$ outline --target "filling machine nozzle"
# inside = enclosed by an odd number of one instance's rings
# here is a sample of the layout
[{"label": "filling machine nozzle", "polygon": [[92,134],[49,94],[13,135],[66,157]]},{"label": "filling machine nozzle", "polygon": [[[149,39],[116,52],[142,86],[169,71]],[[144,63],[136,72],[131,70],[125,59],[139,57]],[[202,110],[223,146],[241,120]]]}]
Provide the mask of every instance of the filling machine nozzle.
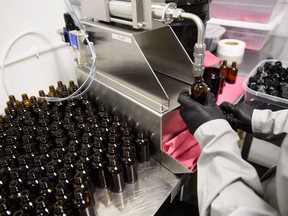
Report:
[{"label": "filling machine nozzle", "polygon": [[[164,24],[169,24],[173,22],[173,20],[180,20],[187,19],[192,20],[196,24],[198,33],[197,42],[194,46],[194,50],[193,57],[194,55],[193,75],[196,76],[202,76],[204,72],[204,60],[206,48],[205,42],[204,44],[205,29],[204,25],[201,19],[196,15],[191,13],[187,13],[183,10],[178,8],[177,7],[175,3],[168,3],[170,4],[156,5],[152,5],[152,18],[155,20],[161,20]],[[161,17],[161,19],[158,18]]]}]

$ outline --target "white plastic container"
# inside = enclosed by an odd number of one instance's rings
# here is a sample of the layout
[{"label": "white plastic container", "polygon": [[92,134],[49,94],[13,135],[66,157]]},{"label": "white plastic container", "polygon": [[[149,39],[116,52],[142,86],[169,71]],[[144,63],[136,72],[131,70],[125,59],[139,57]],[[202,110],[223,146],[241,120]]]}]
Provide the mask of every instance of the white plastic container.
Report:
[{"label": "white plastic container", "polygon": [[217,44],[218,42],[222,37],[222,36],[226,31],[227,30],[223,27],[219,25],[215,24],[207,23],[205,33],[205,39],[206,49],[212,52],[217,48]]},{"label": "white plastic container", "polygon": [[220,25],[224,27],[225,27],[226,31],[224,35],[223,34],[222,39],[237,39],[245,42],[246,44],[246,49],[258,51],[261,50],[271,37],[275,29],[281,22],[283,18],[285,12],[281,12],[268,23],[267,24],[250,22],[237,21],[231,20],[219,19],[211,18],[207,23]]},{"label": "white plastic container", "polygon": [[280,10],[281,6],[278,4],[279,0],[240,0],[242,1],[236,0],[213,0],[210,5],[210,13],[212,18],[218,18],[223,19],[243,21],[248,22],[267,23],[276,16],[278,11]]},{"label": "white plastic container", "polygon": [[245,91],[245,101],[251,101],[255,100],[260,101],[274,105],[279,107],[288,108],[288,99],[283,98],[275,96],[274,96],[253,90],[248,87],[249,82],[249,78],[254,76],[257,72],[257,68],[260,66],[263,66],[266,62],[270,62],[273,64],[277,61],[281,61],[282,63],[282,67],[288,68],[288,61],[277,60],[273,60],[269,59],[270,60],[266,60],[260,61],[248,75],[244,81],[242,86]]}]

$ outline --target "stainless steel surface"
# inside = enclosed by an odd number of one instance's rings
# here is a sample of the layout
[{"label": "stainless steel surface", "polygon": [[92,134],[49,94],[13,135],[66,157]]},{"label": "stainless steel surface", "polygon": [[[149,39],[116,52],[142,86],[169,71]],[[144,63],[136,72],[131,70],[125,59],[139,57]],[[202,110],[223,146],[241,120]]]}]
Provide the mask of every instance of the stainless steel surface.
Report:
[{"label": "stainless steel surface", "polygon": [[[142,32],[134,31],[127,29],[123,29],[116,26],[112,26],[108,24],[82,21],[87,27],[91,41],[93,41],[96,46],[97,53],[97,70],[102,71],[108,79],[110,79],[118,83],[118,90],[146,104],[156,110],[162,112],[166,110],[169,106],[169,99],[166,93],[158,79],[138,45],[134,38],[134,34],[141,34]],[[87,26],[92,24],[94,26]]]},{"label": "stainless steel surface", "polygon": [[[187,83],[193,84],[192,66],[192,62],[174,33],[168,25],[161,28],[149,31],[137,31],[129,29],[125,29],[105,23],[91,22],[88,20],[82,20],[90,36],[90,40],[94,42],[97,53],[97,70],[102,72],[103,76],[115,88],[158,112],[162,113],[169,109],[170,100],[167,94],[168,89],[163,88],[162,84],[154,71],[163,73]],[[113,82],[118,84],[115,87]]]},{"label": "stainless steel surface", "polygon": [[[182,19],[181,15],[184,11],[181,9],[177,9],[176,3],[165,3],[165,0],[158,0],[156,1],[146,0],[95,0],[82,0],[82,10],[85,17],[92,19],[95,21],[115,22],[131,26],[136,29],[152,29],[156,27],[153,21],[163,22],[166,25],[172,23],[174,19],[180,20]],[[183,17],[186,17],[185,13],[183,13]],[[199,33],[201,35],[201,28]],[[196,23],[198,25],[197,20]]]},{"label": "stainless steel surface", "polygon": [[[180,163],[162,151],[162,138],[172,131],[174,133],[178,133],[184,128],[180,128],[176,121],[175,123],[173,120],[177,114],[177,108],[179,105],[177,102],[177,98],[180,91],[184,88],[189,89],[189,85],[165,75],[157,73],[157,75],[164,88],[166,88],[170,99],[170,109],[162,113],[157,112],[141,102],[118,90],[118,83],[113,79],[107,78],[106,74],[101,71],[97,71],[96,79],[93,82],[89,90],[89,92],[94,100],[99,103],[103,103],[111,113],[116,114],[129,120],[130,124],[137,129],[142,129],[147,134],[150,141],[150,147],[151,153],[161,164],[174,173],[188,173],[192,172],[189,170]],[[76,72],[79,84],[83,83],[87,76],[89,69],[77,68]]]},{"label": "stainless steel surface", "polygon": [[154,159],[151,157],[149,162],[144,164],[137,164],[138,176],[138,181],[133,184],[127,184],[123,192],[119,193],[113,193],[106,189],[96,189],[94,194],[95,202],[96,202],[95,207],[98,216],[117,215],[133,216],[138,215],[145,216],[154,215],[164,202],[170,195],[172,200],[179,191],[187,176],[183,175],[178,177],[170,172]]},{"label": "stainless steel surface", "polygon": [[111,16],[116,17],[128,19],[132,20],[132,3],[129,1],[110,0],[108,3],[109,7],[109,11]]},{"label": "stainless steel surface", "polygon": [[167,75],[181,81],[192,85],[194,83],[193,70],[193,64],[190,58],[170,26],[166,26],[162,28],[155,29],[151,31],[142,32],[141,34],[135,34],[134,37],[141,50],[147,59],[153,70]]},{"label": "stainless steel surface", "polygon": [[[131,26],[136,29],[141,28],[144,26],[143,11],[144,2],[142,0],[138,0],[124,1],[120,1],[110,0],[108,4],[109,4],[109,9],[111,17],[110,20],[113,21],[117,22],[122,23],[121,18],[131,20]],[[117,21],[112,17],[118,17]]]},{"label": "stainless steel surface", "polygon": [[132,26],[136,29],[151,29],[156,26],[152,19],[152,14],[151,5],[154,4],[165,3],[165,0],[133,0],[129,1],[125,0],[81,0],[81,5],[83,16],[91,20],[96,21],[114,22]]},{"label": "stainless steel surface", "polygon": [[108,6],[108,1],[110,0],[81,0],[81,9],[84,17],[86,17],[98,20],[107,21],[105,22],[110,22],[110,18]]}]

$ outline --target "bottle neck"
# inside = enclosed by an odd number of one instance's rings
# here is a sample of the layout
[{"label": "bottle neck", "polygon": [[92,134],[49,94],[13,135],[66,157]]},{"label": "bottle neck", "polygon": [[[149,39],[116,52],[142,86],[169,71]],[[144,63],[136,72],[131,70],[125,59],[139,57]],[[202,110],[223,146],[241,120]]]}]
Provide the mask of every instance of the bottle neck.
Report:
[{"label": "bottle neck", "polygon": [[196,84],[202,83],[203,81],[203,80],[202,76],[195,76],[194,79]]}]

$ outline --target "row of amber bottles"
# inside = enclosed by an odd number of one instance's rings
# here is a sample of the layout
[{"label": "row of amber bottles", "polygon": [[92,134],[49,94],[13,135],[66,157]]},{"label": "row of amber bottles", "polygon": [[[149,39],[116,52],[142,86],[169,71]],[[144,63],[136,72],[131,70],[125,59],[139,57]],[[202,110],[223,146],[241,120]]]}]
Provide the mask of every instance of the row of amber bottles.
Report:
[{"label": "row of amber bottles", "polygon": [[[22,94],[22,100],[18,101],[11,95],[5,109],[5,116],[0,118],[0,170],[1,174],[0,189],[0,209],[1,215],[23,214],[28,215],[50,215],[48,214],[60,215],[64,212],[76,209],[71,215],[75,215],[80,209],[87,208],[92,200],[93,187],[108,188],[113,192],[120,192],[124,190],[126,183],[133,183],[137,181],[137,162],[147,162],[149,158],[149,143],[141,130],[136,133],[134,129],[130,127],[125,119],[121,119],[116,115],[108,114],[103,104],[94,104],[85,93],[79,98],[66,101],[53,102],[46,101],[44,97],[65,97],[76,91],[78,87],[71,81],[68,88],[59,81],[57,88],[49,85],[49,93],[45,94],[43,90],[39,91],[40,98],[32,97]],[[45,212],[40,214],[35,212]]]},{"label": "row of amber bottles", "polygon": [[222,73],[222,75],[227,83],[232,84],[233,84],[237,81],[236,80],[238,73],[237,63],[234,61],[233,61],[231,66],[228,66],[227,64],[227,60],[223,60],[221,67],[220,65],[220,70]]}]

